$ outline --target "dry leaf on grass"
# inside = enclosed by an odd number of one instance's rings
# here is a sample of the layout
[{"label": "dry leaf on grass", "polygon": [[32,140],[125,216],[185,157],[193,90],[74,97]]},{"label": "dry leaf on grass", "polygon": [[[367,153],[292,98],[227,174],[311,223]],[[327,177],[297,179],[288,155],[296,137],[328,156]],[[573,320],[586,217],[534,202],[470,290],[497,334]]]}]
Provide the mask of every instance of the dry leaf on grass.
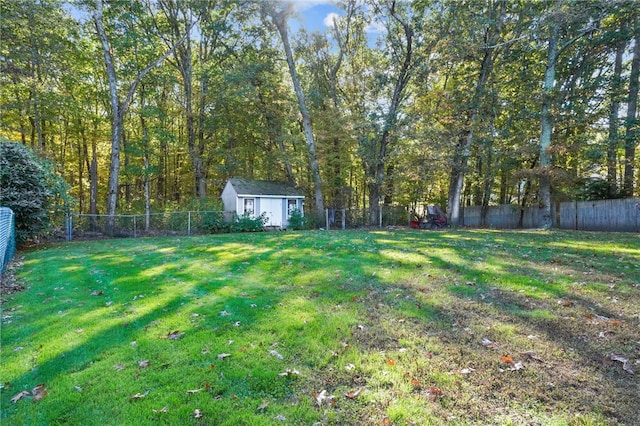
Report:
[{"label": "dry leaf on grass", "polygon": [[231,356],[231,354],[225,353],[220,353],[222,354],[218,354],[217,357],[219,359],[224,359]]},{"label": "dry leaf on grass", "polygon": [[334,404],[335,402],[335,397],[332,395],[327,395],[327,391],[323,389],[320,393],[314,392],[314,398],[318,406],[321,406],[326,403],[327,404]]},{"label": "dry leaf on grass", "polygon": [[197,393],[205,389],[201,388],[200,389],[188,390],[185,392],[190,395],[193,394]]},{"label": "dry leaf on grass", "polygon": [[623,370],[630,374],[634,374],[634,372],[630,364],[629,359],[623,356],[612,353],[609,356],[611,360],[621,362],[623,365]]},{"label": "dry leaf on grass", "polygon": [[280,353],[275,350],[269,350],[269,354],[270,354],[275,357],[281,360],[285,359],[284,358]]},{"label": "dry leaf on grass", "polygon": [[17,394],[13,397],[11,398],[11,402],[14,403],[16,403],[21,399],[30,395],[30,393],[29,392],[25,390]]},{"label": "dry leaf on grass", "polygon": [[193,412],[193,417],[197,419],[202,418],[203,415],[201,411],[202,410],[196,409]]},{"label": "dry leaf on grass", "polygon": [[169,339],[173,340],[177,340],[183,337],[185,333],[179,331],[179,330],[176,330],[169,332],[166,337]]},{"label": "dry leaf on grass", "polygon": [[537,356],[534,352],[530,351],[525,351],[527,352],[521,352],[520,354],[525,356],[529,358],[530,359],[543,363],[544,361],[543,359]]},{"label": "dry leaf on grass", "polygon": [[149,393],[149,391],[144,392],[146,393],[137,393],[134,395],[130,397],[130,401],[133,401],[145,398]]},{"label": "dry leaf on grass", "polygon": [[512,365],[516,364],[515,363],[511,356],[507,355],[506,356],[502,356],[501,359],[502,362],[507,363]]},{"label": "dry leaf on grass", "polygon": [[146,368],[150,366],[150,364],[149,360],[142,360],[138,361],[139,368]]},{"label": "dry leaf on grass", "polygon": [[298,370],[294,369],[286,369],[285,372],[277,374],[280,376],[284,377],[287,376],[298,375],[300,374]]},{"label": "dry leaf on grass", "polygon": [[257,411],[264,411],[268,407],[269,403],[268,401],[264,400],[263,401],[259,407],[258,406]]},{"label": "dry leaf on grass", "polygon": [[348,399],[355,399],[363,392],[364,388],[360,388],[354,392],[350,392],[345,394],[345,397]]},{"label": "dry leaf on grass", "polygon": [[151,410],[155,413],[164,413],[168,412],[168,408],[169,407],[165,406],[164,407],[158,410],[155,409]]},{"label": "dry leaf on grass", "polygon": [[482,341],[483,346],[490,349],[498,349],[499,347],[499,345],[497,343],[493,342],[486,338],[483,338]]},{"label": "dry leaf on grass", "polygon": [[39,384],[31,390],[32,400],[34,402],[36,402],[47,396],[48,392],[44,384]]}]

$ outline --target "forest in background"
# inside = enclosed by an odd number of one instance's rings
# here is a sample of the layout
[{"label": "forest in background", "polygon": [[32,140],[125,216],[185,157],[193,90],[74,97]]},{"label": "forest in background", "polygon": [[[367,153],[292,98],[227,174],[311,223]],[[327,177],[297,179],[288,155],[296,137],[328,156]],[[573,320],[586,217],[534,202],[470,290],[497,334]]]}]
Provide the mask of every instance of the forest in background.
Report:
[{"label": "forest in background", "polygon": [[77,212],[95,214],[174,210],[216,200],[229,177],[293,181],[307,193],[306,211],[327,207],[370,209],[372,222],[376,224],[378,206],[437,204],[446,207],[452,223],[457,223],[461,206],[503,204],[541,207],[543,226],[551,226],[551,206],[554,201],[632,197],[638,195],[638,86],[640,70],[640,10],[636,1],[584,0],[524,1],[513,0],[457,1],[337,0],[341,13],[324,32],[290,31],[289,24],[296,12],[293,4],[281,1],[217,0],[81,0],[70,3],[53,0],[0,0],[0,136],[26,145],[55,164],[71,188]]}]

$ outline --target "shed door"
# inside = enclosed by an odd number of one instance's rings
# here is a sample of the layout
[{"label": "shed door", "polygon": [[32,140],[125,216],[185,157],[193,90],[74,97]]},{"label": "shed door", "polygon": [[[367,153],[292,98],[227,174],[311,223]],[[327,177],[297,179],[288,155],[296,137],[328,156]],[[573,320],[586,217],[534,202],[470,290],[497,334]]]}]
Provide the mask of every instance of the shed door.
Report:
[{"label": "shed door", "polygon": [[261,213],[265,213],[267,218],[266,226],[275,226],[282,227],[282,200],[275,198],[262,198],[260,201],[260,205]]}]

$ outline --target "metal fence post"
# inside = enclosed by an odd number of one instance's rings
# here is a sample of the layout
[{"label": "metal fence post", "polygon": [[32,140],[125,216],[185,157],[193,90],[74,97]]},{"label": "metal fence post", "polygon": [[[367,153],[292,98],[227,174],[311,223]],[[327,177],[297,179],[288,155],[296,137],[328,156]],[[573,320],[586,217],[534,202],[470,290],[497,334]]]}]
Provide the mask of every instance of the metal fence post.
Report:
[{"label": "metal fence post", "polygon": [[191,231],[191,211],[188,211],[188,226],[187,235],[189,235],[190,237]]},{"label": "metal fence post", "polygon": [[133,230],[134,238],[137,238],[137,228],[136,219],[136,215],[133,215]]},{"label": "metal fence post", "polygon": [[380,206],[379,209],[379,228],[382,228],[383,223],[383,219],[382,206]]},{"label": "metal fence post", "polygon": [[342,210],[342,230],[345,230],[346,228],[346,210],[344,207]]}]

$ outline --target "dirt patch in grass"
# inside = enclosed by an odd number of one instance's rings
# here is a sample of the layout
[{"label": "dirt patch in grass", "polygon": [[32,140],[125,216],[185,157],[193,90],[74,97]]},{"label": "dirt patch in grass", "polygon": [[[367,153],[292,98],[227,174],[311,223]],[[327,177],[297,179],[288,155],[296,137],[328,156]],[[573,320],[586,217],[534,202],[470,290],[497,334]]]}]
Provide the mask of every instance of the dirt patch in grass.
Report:
[{"label": "dirt patch in grass", "polygon": [[16,258],[7,265],[5,272],[0,275],[0,306],[7,301],[7,297],[13,294],[24,290],[24,284],[16,275],[16,271],[22,267],[24,261],[20,258]]}]

